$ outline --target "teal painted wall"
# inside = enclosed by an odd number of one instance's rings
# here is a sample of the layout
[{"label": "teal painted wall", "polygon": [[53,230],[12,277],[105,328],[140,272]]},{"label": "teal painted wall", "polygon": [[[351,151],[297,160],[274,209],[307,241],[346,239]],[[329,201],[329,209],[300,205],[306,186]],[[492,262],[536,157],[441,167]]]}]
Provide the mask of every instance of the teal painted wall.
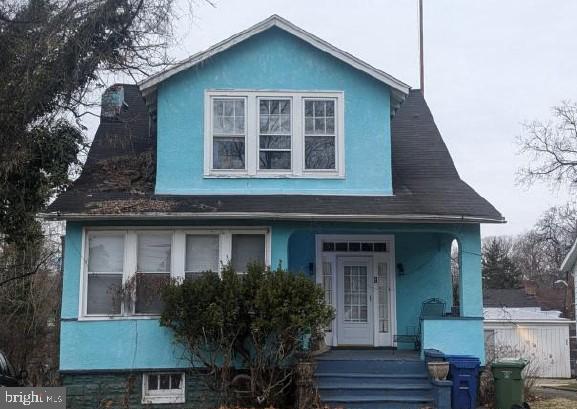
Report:
[{"label": "teal painted wall", "polygon": [[485,355],[483,329],[483,319],[471,320],[446,319],[444,320],[425,320],[423,323],[423,349],[437,349],[448,355],[471,355],[480,359],[483,366],[485,362]]},{"label": "teal painted wall", "polygon": [[[388,195],[392,193],[390,131],[390,92],[387,86],[320,51],[301,40],[277,28],[272,28],[208,60],[199,66],[179,74],[160,84],[157,95],[158,133],[156,193],[179,194],[220,194],[231,193],[254,194],[290,193],[307,194],[355,194]],[[204,113],[204,92],[208,89],[263,89],[308,91],[319,90],[344,91],[345,127],[345,179],[235,178],[203,178],[204,146],[203,117]]]},{"label": "teal painted wall", "polygon": [[[396,263],[403,263],[405,271],[403,275],[397,274],[397,309],[398,333],[404,333],[406,326],[417,326],[420,307],[423,300],[432,297],[444,298],[450,306],[451,294],[451,284],[449,270],[450,241],[456,237],[462,248],[462,284],[464,289],[461,307],[462,315],[470,317],[482,317],[480,257],[480,236],[479,225],[419,224],[333,223],[275,222],[262,221],[258,225],[271,227],[272,266],[280,265],[293,271],[300,271],[310,274],[310,263],[314,263],[314,234],[391,234],[395,235]],[[82,223],[67,223],[67,229],[64,262],[61,343],[61,370],[72,370],[176,368],[188,365],[180,349],[173,344],[170,332],[153,319],[137,319],[90,321],[78,321],[78,310],[81,268]],[[140,223],[135,225],[166,226],[219,225],[236,226],[258,224],[249,221],[189,222]],[[483,340],[482,326],[467,328],[469,336],[473,331],[477,340]],[[89,226],[127,226],[122,221],[93,224]],[[441,327],[433,327],[433,331],[440,331],[440,338],[451,334]]]}]

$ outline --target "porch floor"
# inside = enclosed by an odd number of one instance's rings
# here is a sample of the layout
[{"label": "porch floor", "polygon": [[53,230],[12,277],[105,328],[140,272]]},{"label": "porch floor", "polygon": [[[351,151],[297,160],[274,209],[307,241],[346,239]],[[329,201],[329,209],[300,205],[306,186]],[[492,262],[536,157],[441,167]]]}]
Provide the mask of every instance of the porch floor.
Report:
[{"label": "porch floor", "polygon": [[387,361],[419,361],[421,360],[419,352],[411,350],[397,350],[373,348],[360,349],[350,348],[332,348],[332,349],[315,357],[316,360],[342,360]]}]

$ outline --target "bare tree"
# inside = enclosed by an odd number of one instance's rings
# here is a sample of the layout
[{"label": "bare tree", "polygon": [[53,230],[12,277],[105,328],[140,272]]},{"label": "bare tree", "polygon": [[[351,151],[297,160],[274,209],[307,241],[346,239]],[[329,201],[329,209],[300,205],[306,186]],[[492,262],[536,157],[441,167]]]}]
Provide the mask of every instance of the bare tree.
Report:
[{"label": "bare tree", "polygon": [[577,187],[577,103],[569,101],[563,101],[561,105],[553,107],[553,119],[547,122],[535,121],[524,124],[523,133],[518,139],[521,152],[528,156],[528,164],[519,170],[519,178],[521,182],[531,184],[537,181],[551,182],[555,185],[562,185],[566,184],[573,188]]}]

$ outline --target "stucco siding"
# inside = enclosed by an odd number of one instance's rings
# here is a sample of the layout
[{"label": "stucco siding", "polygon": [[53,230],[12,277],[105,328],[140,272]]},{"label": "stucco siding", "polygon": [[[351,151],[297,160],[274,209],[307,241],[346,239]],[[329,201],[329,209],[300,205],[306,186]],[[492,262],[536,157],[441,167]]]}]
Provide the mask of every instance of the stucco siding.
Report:
[{"label": "stucco siding", "polygon": [[[404,333],[408,326],[417,326],[422,301],[431,297],[443,298],[451,306],[451,279],[449,271],[450,244],[453,237],[471,251],[462,254],[463,264],[472,270],[462,272],[471,279],[463,281],[467,293],[480,293],[480,267],[475,270],[476,262],[467,262],[470,257],[476,258],[479,251],[474,248],[479,242],[479,225],[434,224],[329,223],[284,222],[272,221],[268,222],[230,221],[214,222],[165,222],[161,221],[129,224],[119,221],[86,225],[68,222],[64,260],[61,346],[61,370],[74,370],[170,368],[184,367],[188,365],[180,349],[174,343],[169,330],[161,327],[156,319],[105,319],[94,321],[83,321],[79,316],[80,280],[82,269],[82,235],[84,227],[154,226],[175,227],[204,226],[260,226],[270,228],[271,240],[271,264],[274,268],[280,264],[291,271],[302,272],[315,279],[315,234],[385,234],[395,236],[395,264],[403,264],[403,272],[396,268],[397,294],[397,333]],[[470,297],[464,300],[466,304],[461,310],[474,312],[482,309],[482,304],[476,305],[479,297]],[[438,331],[445,335],[446,330],[439,326]],[[482,345],[482,329],[479,335]]]},{"label": "stucco siding", "polygon": [[[157,93],[158,127],[156,194],[211,194],[217,193],[267,194],[286,193],[307,194],[351,194],[388,195],[392,193],[390,130],[390,89],[380,82],[283,31],[273,28],[250,39],[210,59],[199,66],[178,74],[160,85]],[[238,89],[312,91],[344,91],[345,155],[345,179],[243,178],[204,178],[204,133],[203,124],[205,91],[210,89]]]}]

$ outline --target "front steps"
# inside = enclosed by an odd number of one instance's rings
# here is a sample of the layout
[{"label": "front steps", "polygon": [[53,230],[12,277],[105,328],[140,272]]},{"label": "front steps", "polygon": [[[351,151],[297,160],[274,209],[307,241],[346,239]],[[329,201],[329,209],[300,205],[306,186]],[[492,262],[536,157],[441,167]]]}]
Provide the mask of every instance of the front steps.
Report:
[{"label": "front steps", "polygon": [[358,409],[413,409],[430,408],[434,406],[432,385],[429,381],[425,364],[416,353],[399,352],[398,355],[386,350],[333,350],[317,357],[317,366],[315,374],[318,390],[322,403],[331,408]]}]

